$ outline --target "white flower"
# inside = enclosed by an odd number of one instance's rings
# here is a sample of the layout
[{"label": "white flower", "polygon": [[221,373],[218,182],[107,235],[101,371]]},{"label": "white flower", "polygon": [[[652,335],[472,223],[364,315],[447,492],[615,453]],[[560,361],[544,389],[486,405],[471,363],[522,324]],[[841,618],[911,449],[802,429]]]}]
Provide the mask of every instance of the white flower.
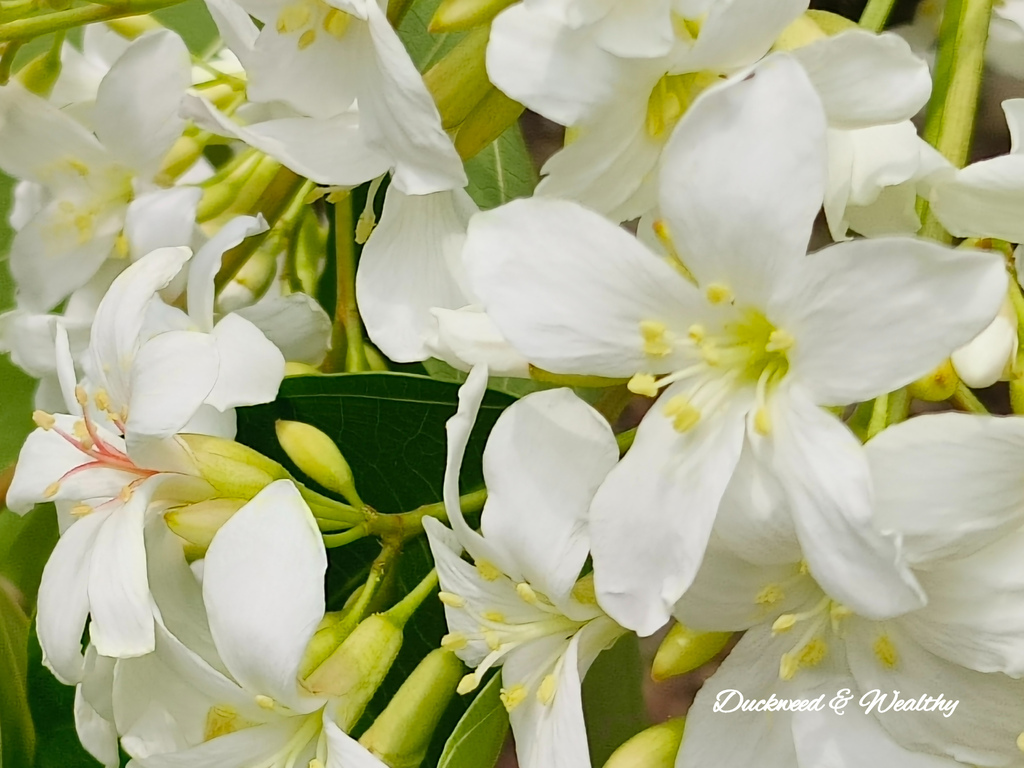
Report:
[{"label": "white flower", "polygon": [[436,357],[463,371],[485,363],[495,375],[528,376],[528,363],[506,343],[488,317],[479,308],[466,278],[462,255],[468,222],[479,209],[462,189],[410,197],[391,185],[387,190],[380,224],[374,229],[362,252],[356,279],[358,305],[370,339],[393,361],[404,363]]},{"label": "white flower", "polygon": [[[791,765],[804,760],[832,738],[840,754],[862,755],[852,738],[847,721],[865,719],[855,706],[861,696],[875,689],[907,699],[939,695],[959,701],[954,716],[922,711],[870,713],[877,748],[916,753],[892,765],[946,766],[949,758],[976,766],[1021,765],[1024,758],[1017,744],[1023,728],[1016,706],[1024,692],[1024,568],[1024,521],[1019,467],[1024,446],[1024,421],[946,413],[918,418],[887,429],[865,448],[875,482],[876,524],[903,537],[906,555],[929,600],[926,606],[887,620],[873,622],[822,591],[798,561],[799,555],[782,537],[753,539],[740,519],[721,519],[695,585],[676,608],[679,619],[694,629],[749,630],[722,667],[704,687],[690,713],[678,766],[747,766],[755,753],[763,765]],[[826,693],[826,702],[843,686],[855,695],[845,716],[820,713],[817,728],[785,713],[713,714],[710,706],[719,691],[736,687],[748,698],[795,698]],[[864,589],[886,589],[867,575]],[[779,528],[777,511],[767,526]]]},{"label": "white flower", "polygon": [[954,369],[961,380],[971,388],[980,388],[987,387],[1010,375],[1015,362],[1018,349],[1017,316],[1010,299],[1006,298],[999,313],[989,326],[969,344],[953,352],[951,359]]},{"label": "white flower", "polygon": [[[877,534],[870,523],[870,483],[860,445],[843,424],[817,406],[863,401],[905,385],[932,369],[991,322],[1005,295],[1007,277],[1000,258],[908,239],[860,240],[804,255],[824,190],[825,124],[821,103],[802,68],[786,57],[775,57],[744,80],[704,94],[676,129],[662,174],[661,208],[679,260],[658,258],[629,234],[574,203],[540,199],[517,201],[473,218],[465,254],[473,288],[502,334],[532,363],[550,372],[630,378],[632,391],[661,397],[640,425],[635,444],[595,497],[591,526],[596,585],[602,607],[619,622],[648,635],[662,625],[696,573],[723,494],[730,483],[772,479],[786,501],[812,573],[831,593],[865,615],[881,618],[920,604],[919,588],[899,559],[897,542]],[[887,586],[868,591],[859,587],[867,576]]]},{"label": "white flower", "polygon": [[[392,170],[397,187],[410,195],[464,187],[466,179],[459,156],[441,126],[440,117],[422,79],[376,0],[281,0],[267,3],[212,0],[207,4],[227,42],[244,65],[248,78],[247,93],[250,101],[268,106],[264,117],[252,119],[248,126],[238,125],[199,96],[190,95],[184,104],[188,116],[215,132],[236,137],[280,161],[294,171],[321,184],[355,186]],[[246,13],[264,23],[259,31]]]},{"label": "white flower", "polygon": [[[487,382],[487,368],[476,367],[460,391],[459,411],[448,423],[448,446],[444,493],[452,531],[430,518],[423,520],[438,571],[449,631],[442,643],[475,670],[458,687],[461,693],[473,690],[492,667],[502,665],[502,701],[509,712],[522,768],[590,766],[579,684],[595,657],[624,632],[596,606],[590,578],[577,582],[588,554],[587,511],[594,492],[619,457],[616,442],[607,421],[568,390],[552,390],[526,396],[504,412],[491,432],[484,455],[484,474],[489,494],[481,519],[481,534],[469,528],[459,506],[459,471]],[[475,566],[460,559],[464,549],[474,558]]]},{"label": "white flower", "polygon": [[297,674],[309,641],[325,614],[323,578],[328,564],[323,542],[313,517],[291,481],[276,481],[259,493],[219,530],[205,557],[197,633],[193,627],[192,638],[208,648],[196,648],[172,626],[158,625],[156,652],[145,657],[120,662],[115,674],[114,717],[124,747],[140,767],[157,768],[187,765],[196,768],[255,768],[259,766],[306,766],[319,759],[320,765],[359,768],[383,768],[383,764],[344,732],[334,720],[331,702],[302,689]]},{"label": "white flower", "polygon": [[92,117],[95,135],[68,114],[13,82],[0,89],[0,167],[12,176],[35,183],[46,192],[38,211],[17,231],[11,250],[11,271],[19,287],[18,305],[34,311],[47,311],[91,279],[108,258],[126,254],[121,235],[132,198],[154,179],[163,157],[185,127],[178,115],[179,103],[189,83],[189,57],[183,42],[171,32],[154,32],[135,41],[115,63],[100,84]]}]

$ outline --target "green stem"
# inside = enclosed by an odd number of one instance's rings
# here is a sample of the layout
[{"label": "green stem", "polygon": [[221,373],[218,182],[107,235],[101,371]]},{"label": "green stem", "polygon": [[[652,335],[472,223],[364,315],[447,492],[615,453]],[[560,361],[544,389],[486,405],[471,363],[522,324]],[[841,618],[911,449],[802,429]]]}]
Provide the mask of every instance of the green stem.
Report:
[{"label": "green stem", "polygon": [[[934,87],[923,137],[957,168],[962,168],[969,158],[984,65],[984,57],[994,0],[948,0],[944,11],[935,70]],[[952,238],[943,228],[924,201],[920,207],[923,221],[921,235],[943,242],[952,242]]]},{"label": "green stem", "polygon": [[326,548],[332,548],[341,547],[366,537],[367,535],[367,530],[365,525],[359,525],[347,531],[336,534],[325,534],[322,536]]},{"label": "green stem", "polygon": [[[429,516],[444,522],[449,520],[443,501],[422,506],[409,512],[398,514],[380,514],[368,509],[366,524],[368,532],[383,539],[405,541],[421,533],[423,528],[423,519]],[[481,510],[487,498],[487,490],[481,489],[460,497],[460,508],[464,514],[472,514]]]},{"label": "green stem", "polygon": [[890,394],[889,401],[888,425],[900,423],[904,421],[909,417],[909,413],[911,402],[911,398],[908,389],[904,387]]},{"label": "green stem", "polygon": [[970,413],[983,414],[989,414],[988,410],[968,387],[963,382],[959,382],[954,394],[950,399],[952,403],[962,410]]},{"label": "green stem", "polygon": [[6,44],[0,56],[0,86],[6,85],[9,81],[13,62],[23,44],[21,41],[13,41]]},{"label": "green stem", "polygon": [[880,433],[885,427],[888,419],[889,399],[889,394],[884,394],[875,399],[871,416],[868,426],[866,436],[868,440]]},{"label": "green stem", "polygon": [[145,14],[181,3],[184,0],[128,0],[128,2],[106,5],[94,4],[0,24],[0,42],[15,40],[28,40],[49,33],[103,21]]},{"label": "green stem", "polygon": [[895,0],[869,0],[859,20],[859,25],[863,28],[874,32],[879,33],[885,28],[892,10],[895,5]]},{"label": "green stem", "polygon": [[436,569],[432,569],[422,581],[415,587],[398,603],[384,614],[397,626],[404,626],[426,598],[430,596],[438,586],[438,578]]},{"label": "green stem", "polygon": [[335,205],[335,236],[337,283],[337,292],[335,316],[335,326],[344,329],[346,344],[345,372],[367,371],[369,367],[364,349],[362,324],[357,305],[355,287],[356,266],[354,232],[354,217],[350,196]]}]

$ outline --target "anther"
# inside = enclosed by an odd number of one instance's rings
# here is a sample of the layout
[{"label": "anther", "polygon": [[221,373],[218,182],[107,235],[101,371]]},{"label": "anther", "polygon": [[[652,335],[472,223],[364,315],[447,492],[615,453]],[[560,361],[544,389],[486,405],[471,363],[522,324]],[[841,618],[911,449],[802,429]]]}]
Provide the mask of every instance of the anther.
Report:
[{"label": "anther", "polygon": [[54,497],[59,492],[60,488],[59,482],[53,482],[46,487],[43,492],[43,497],[48,499]]},{"label": "anther", "polygon": [[80,504],[72,507],[70,511],[70,514],[75,517],[83,517],[93,512],[94,508],[87,504]]},{"label": "anther", "polygon": [[349,27],[351,20],[351,16],[347,13],[338,9],[332,8],[327,12],[323,22],[323,27],[326,32],[337,39],[343,39]]},{"label": "anther", "polygon": [[674,428],[677,432],[684,433],[692,429],[700,421],[701,413],[690,401],[685,395],[677,395],[670,398],[663,411],[666,416],[672,419]]},{"label": "anther", "polygon": [[706,295],[709,302],[714,305],[725,303],[731,303],[734,298],[733,294],[729,288],[725,285],[720,283],[713,283],[708,285],[706,291]]},{"label": "anther", "polygon": [[471,673],[463,677],[460,681],[456,689],[458,694],[463,695],[475,690],[479,684],[479,680],[475,674]]},{"label": "anther", "polygon": [[481,628],[482,635],[488,647],[492,651],[498,651],[501,646],[501,638],[498,632]]},{"label": "anther", "polygon": [[548,674],[543,679],[537,691],[537,697],[540,702],[545,705],[550,705],[554,698],[557,684],[556,677],[552,674]]},{"label": "anther", "polygon": [[799,661],[792,653],[787,653],[782,656],[780,661],[779,676],[782,680],[788,681],[793,679],[799,669]]},{"label": "anther", "polygon": [[652,398],[657,396],[658,390],[655,377],[649,374],[636,373],[630,380],[627,385],[627,389],[632,393]]},{"label": "anther", "polygon": [[127,503],[131,499],[133,491],[130,485],[123,486],[118,495],[118,497],[123,503]]},{"label": "anther", "polygon": [[898,654],[894,645],[888,635],[883,634],[878,637],[873,646],[874,652],[880,663],[888,669],[895,669],[898,663]]},{"label": "anther", "polygon": [[516,585],[516,592],[524,602],[535,606],[539,601],[537,594],[533,588],[527,582],[521,582]]},{"label": "anther", "polygon": [[771,417],[766,407],[760,407],[755,411],[754,418],[754,427],[758,434],[765,436],[770,434],[772,427]]},{"label": "anther", "polygon": [[653,357],[665,357],[672,353],[672,346],[667,337],[667,327],[661,322],[649,320],[640,321],[640,330],[644,343],[644,353]]},{"label": "anther", "polygon": [[438,597],[444,605],[454,608],[461,608],[465,607],[466,603],[465,599],[458,595],[444,591],[438,593]]},{"label": "anther", "polygon": [[49,430],[53,428],[56,422],[56,420],[53,415],[41,410],[35,410],[32,417],[36,426],[45,430]]},{"label": "anther", "polygon": [[256,696],[255,699],[256,704],[261,708],[267,710],[272,710],[275,706],[275,701],[270,697],[262,694]]},{"label": "anther", "polygon": [[299,50],[304,50],[314,43],[316,38],[316,32],[312,29],[308,29],[300,35],[297,45]]},{"label": "anther", "polygon": [[481,559],[476,561],[475,565],[477,570],[483,579],[487,581],[495,581],[502,575],[502,571],[493,564],[486,560]]},{"label": "anther", "polygon": [[776,584],[768,584],[756,595],[755,602],[760,605],[769,606],[773,605],[784,599],[784,593],[781,587]]},{"label": "anther", "polygon": [[441,641],[441,647],[446,650],[455,651],[465,648],[468,644],[468,639],[464,634],[456,632],[454,633],[446,634]]},{"label": "anther", "polygon": [[783,352],[791,348],[795,342],[794,337],[785,330],[775,329],[770,333],[768,341],[765,346],[765,350],[770,353],[775,352]]},{"label": "anther", "polygon": [[798,617],[794,614],[783,614],[776,619],[772,626],[772,634],[778,634],[789,630],[798,622]]},{"label": "anther", "polygon": [[511,712],[525,700],[527,693],[525,686],[521,684],[516,684],[509,688],[505,688],[501,689],[499,697],[507,712]]},{"label": "anther", "polygon": [[505,615],[498,611],[486,611],[481,614],[483,619],[495,623],[502,624],[506,623],[506,619]]},{"label": "anther", "polygon": [[103,389],[98,389],[94,395],[94,400],[98,409],[107,413],[110,409],[111,405],[108,393]]},{"label": "anther", "polygon": [[79,405],[85,407],[88,403],[88,397],[85,388],[81,385],[76,385],[75,390],[75,396],[76,400]]}]

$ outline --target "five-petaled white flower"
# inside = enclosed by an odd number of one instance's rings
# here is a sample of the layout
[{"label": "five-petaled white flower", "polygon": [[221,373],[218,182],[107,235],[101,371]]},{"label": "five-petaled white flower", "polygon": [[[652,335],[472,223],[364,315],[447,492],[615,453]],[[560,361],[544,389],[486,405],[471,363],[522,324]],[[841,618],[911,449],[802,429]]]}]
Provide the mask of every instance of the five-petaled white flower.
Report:
[{"label": "five-petaled white flower", "polygon": [[[597,591],[603,608],[624,625],[648,635],[662,625],[695,576],[721,500],[731,483],[746,489],[751,526],[758,527],[763,507],[785,503],[813,575],[830,593],[863,614],[877,619],[920,605],[920,589],[900,558],[897,541],[872,528],[868,471],[858,442],[840,421],[817,406],[858,402],[897,389],[927,372],[992,322],[1008,285],[1001,258],[908,239],[860,240],[806,255],[806,245],[824,194],[825,120],[821,102],[801,66],[785,56],[770,59],[746,79],[705,93],[681,122],[667,150],[659,200],[676,253],[669,260],[658,258],[629,234],[575,203],[539,199],[518,201],[478,216],[470,223],[466,259],[473,289],[500,331],[532,364],[559,373],[629,378],[632,391],[660,398],[641,424],[634,445],[597,494],[592,509],[591,532]],[[885,587],[866,591],[859,586],[868,577]]]},{"label": "five-petaled white flower", "polygon": [[[624,633],[596,604],[591,578],[578,579],[588,555],[587,511],[594,492],[618,458],[617,444],[606,421],[568,390],[552,390],[527,396],[503,412],[490,435],[484,455],[484,473],[489,495],[481,518],[481,534],[473,530],[463,518],[459,502],[459,477],[462,461],[487,383],[487,368],[475,367],[460,392],[459,412],[448,423],[448,447],[444,494],[452,531],[431,518],[423,520],[438,571],[449,631],[442,643],[475,670],[459,686],[462,694],[475,689],[490,669],[502,665],[502,700],[509,713],[522,767],[590,766],[579,684],[597,655]],[[460,558],[464,550],[472,556],[475,566]]]}]

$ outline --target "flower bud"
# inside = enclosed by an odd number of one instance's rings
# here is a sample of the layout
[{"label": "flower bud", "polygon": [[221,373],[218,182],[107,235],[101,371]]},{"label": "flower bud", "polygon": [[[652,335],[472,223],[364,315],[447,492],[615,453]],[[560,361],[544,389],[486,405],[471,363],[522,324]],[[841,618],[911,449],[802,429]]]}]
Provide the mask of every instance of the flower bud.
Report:
[{"label": "flower bud", "polygon": [[694,670],[714,658],[725,646],[732,636],[731,632],[696,632],[677,622],[670,630],[657,651],[652,667],[652,678],[658,682]]},{"label": "flower bud", "polygon": [[856,23],[837,14],[825,11],[811,10],[806,12],[795,20],[781,32],[772,49],[779,51],[791,51],[847,30],[858,28]]},{"label": "flower bud", "polygon": [[203,552],[208,548],[218,530],[243,506],[248,502],[244,499],[232,498],[215,498],[175,508],[167,512],[164,517],[167,526],[177,535]]},{"label": "flower bud", "polygon": [[336,723],[346,732],[353,727],[385,678],[400,650],[403,639],[403,628],[383,614],[375,614],[363,620],[332,654],[300,682],[311,694],[336,697]]},{"label": "flower bud", "polygon": [[605,764],[604,768],[673,768],[683,737],[685,718],[676,718],[647,729],[628,740],[614,752]]},{"label": "flower bud", "polygon": [[299,667],[298,674],[300,679],[307,677],[325,662],[351,633],[353,629],[352,623],[345,620],[347,611],[337,611],[325,614],[307,647]]},{"label": "flower bud", "polygon": [[129,40],[134,40],[147,32],[164,28],[162,24],[150,15],[141,15],[111,20],[106,22],[106,25],[116,33]]},{"label": "flower bud", "polygon": [[970,388],[982,388],[990,386],[1009,375],[1012,364],[1016,358],[1018,342],[1016,313],[1008,297],[992,323],[968,344],[953,352],[951,358],[952,364],[961,380]]},{"label": "flower bud", "polygon": [[932,372],[909,385],[908,390],[911,396],[917,399],[930,402],[942,402],[952,397],[960,380],[953,366],[951,360],[947,359]]},{"label": "flower bud", "polygon": [[474,27],[487,23],[516,0],[441,0],[429,25],[429,31],[434,34],[469,30]]},{"label": "flower bud", "polygon": [[437,649],[426,656],[407,679],[384,710],[358,741],[391,768],[418,768],[424,758],[438,722],[449,703],[464,672],[462,662],[450,651]]},{"label": "flower bud", "polygon": [[472,32],[428,70],[424,74],[424,81],[435,101],[445,129],[450,129],[462,123],[479,103],[493,88],[487,76],[485,60],[486,49],[489,37],[489,28],[483,28]]},{"label": "flower bud", "polygon": [[455,137],[455,146],[460,156],[465,160],[472,158],[501,135],[508,128],[516,122],[524,109],[523,105],[511,99],[496,88],[492,88],[474,108],[462,124]]},{"label": "flower bud", "polygon": [[325,488],[340,494],[353,505],[362,506],[355,485],[350,467],[335,443],[324,432],[309,424],[294,421],[278,420],[276,424],[276,433],[281,446],[289,457],[301,471]]},{"label": "flower bud", "polygon": [[175,438],[186,448],[199,473],[217,492],[220,497],[249,500],[273,481],[290,477],[286,470],[279,464],[248,447],[231,440],[206,435],[184,434]]},{"label": "flower bud", "polygon": [[34,58],[18,71],[16,78],[27,90],[36,95],[44,98],[48,98],[62,70],[62,65],[59,49],[56,53],[52,51],[48,51]]}]

